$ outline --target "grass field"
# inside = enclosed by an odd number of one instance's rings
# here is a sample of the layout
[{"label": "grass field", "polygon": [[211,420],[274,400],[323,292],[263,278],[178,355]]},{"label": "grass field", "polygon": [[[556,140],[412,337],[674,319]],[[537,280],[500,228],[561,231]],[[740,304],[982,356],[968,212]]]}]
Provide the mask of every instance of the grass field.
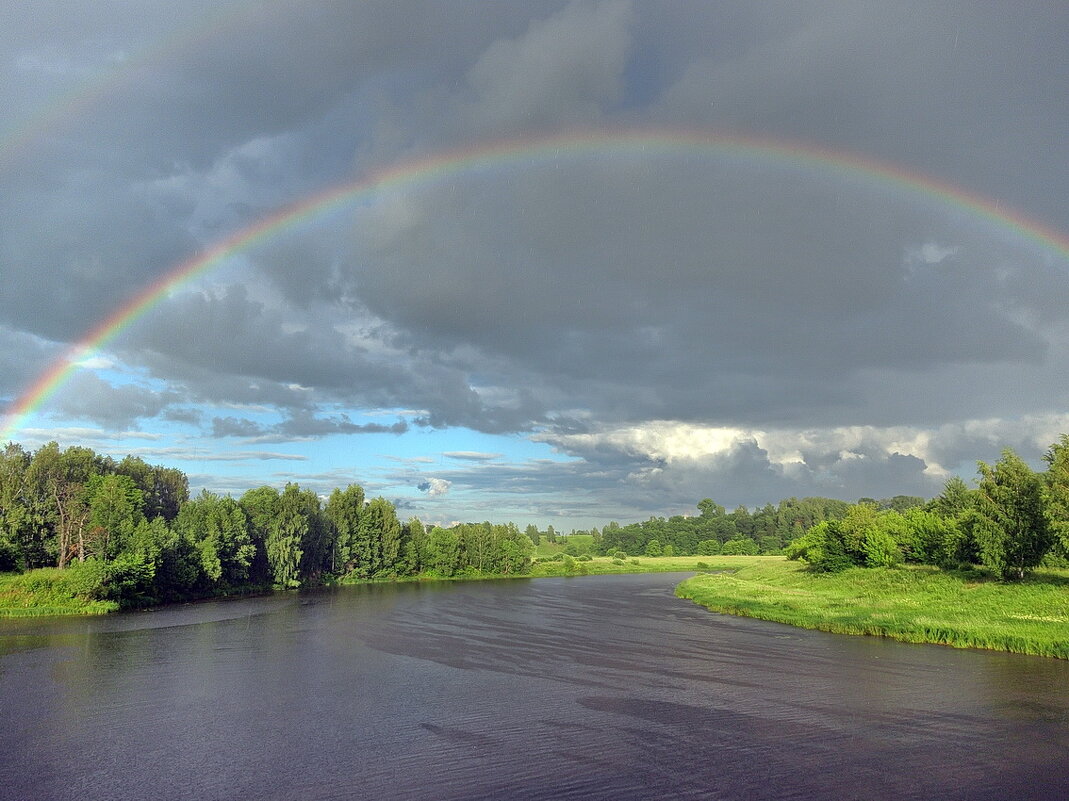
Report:
[{"label": "grass field", "polygon": [[1021,584],[1002,583],[980,573],[953,573],[927,567],[879,569],[851,569],[838,574],[809,574],[801,564],[767,556],[761,563],[752,563],[731,574],[698,575],[679,584],[676,593],[714,611],[757,618],[836,633],[882,636],[904,641],[942,644],[964,648],[981,648],[1069,659],[1069,570],[1041,570]]},{"label": "grass field", "polygon": [[759,564],[768,560],[782,561],[782,557],[738,556],[697,556],[650,557],[630,557],[622,563],[609,557],[596,557],[588,561],[577,560],[571,565],[564,562],[535,562],[529,575],[536,577],[663,572],[733,571],[749,565]]}]

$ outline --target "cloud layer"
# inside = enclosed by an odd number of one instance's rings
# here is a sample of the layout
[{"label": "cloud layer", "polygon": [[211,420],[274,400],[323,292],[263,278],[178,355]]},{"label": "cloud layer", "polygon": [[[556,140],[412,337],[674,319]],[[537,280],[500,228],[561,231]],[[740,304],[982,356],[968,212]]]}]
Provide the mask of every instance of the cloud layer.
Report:
[{"label": "cloud layer", "polygon": [[[1069,16],[1053,5],[1027,4],[1011,11],[968,3],[636,3],[623,0],[492,3],[202,4],[133,2],[130,13],[56,0],[0,11],[0,100],[16,122],[0,137],[0,396],[12,401],[68,345],[172,267],[291,202],[384,167],[500,140],[598,130],[607,148],[528,163],[492,164],[383,192],[269,238],[169,296],[75,375],[34,421],[30,442],[69,430],[159,434],[177,453],[242,453],[251,463],[242,475],[204,472],[230,488],[284,478],[255,472],[263,442],[310,460],[306,481],[327,483],[349,473],[422,513],[457,519],[557,517],[579,523],[681,510],[703,496],[752,505],[790,495],[932,494],[946,477],[1013,445],[1033,462],[1064,425],[1069,296],[1067,252],[929,193],[860,173],[714,148],[644,153],[610,146],[615,131],[681,128],[793,140],[882,160],[954,185],[1056,231],[1068,231],[1069,150],[1058,96],[1069,81]],[[432,462],[399,470],[372,447]]]}]

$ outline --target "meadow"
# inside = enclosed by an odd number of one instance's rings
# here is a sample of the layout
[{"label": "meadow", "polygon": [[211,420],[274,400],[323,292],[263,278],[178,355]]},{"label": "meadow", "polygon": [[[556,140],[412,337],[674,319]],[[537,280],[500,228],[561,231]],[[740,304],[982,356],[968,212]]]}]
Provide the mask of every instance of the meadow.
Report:
[{"label": "meadow", "polygon": [[978,648],[1069,659],[1069,570],[1039,569],[1025,581],[1006,583],[982,571],[942,571],[934,567],[854,568],[835,574],[810,574],[802,564],[775,557],[751,557],[735,572],[695,576],[679,584],[676,594],[717,612],[744,616],[836,633],[880,636],[908,642],[941,644],[961,648]]}]

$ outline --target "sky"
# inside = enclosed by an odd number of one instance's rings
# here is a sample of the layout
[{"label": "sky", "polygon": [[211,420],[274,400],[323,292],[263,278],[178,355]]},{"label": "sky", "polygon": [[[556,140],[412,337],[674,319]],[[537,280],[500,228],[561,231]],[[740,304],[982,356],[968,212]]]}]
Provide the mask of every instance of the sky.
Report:
[{"label": "sky", "polygon": [[976,460],[995,461],[1006,446],[1040,469],[1044,450],[1069,428],[1069,48],[1069,5],[1051,2],[597,0],[405,1],[38,0],[0,5],[0,405],[4,438],[34,449],[51,440],[183,469],[194,488],[232,494],[293,481],[324,494],[353,482],[429,523],[489,520],[570,529],[693,512],[705,496],[729,508],[814,495],[843,498],[937,495],[949,476],[976,477]]}]

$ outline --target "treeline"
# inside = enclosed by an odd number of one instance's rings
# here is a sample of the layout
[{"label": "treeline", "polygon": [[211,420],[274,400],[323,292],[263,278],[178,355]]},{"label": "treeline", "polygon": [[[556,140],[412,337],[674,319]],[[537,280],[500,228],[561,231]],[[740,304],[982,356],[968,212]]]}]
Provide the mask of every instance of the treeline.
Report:
[{"label": "treeline", "polygon": [[166,602],[270,588],[291,588],[335,578],[379,579],[421,574],[448,577],[464,574],[515,575],[529,571],[535,545],[513,525],[471,524],[426,530],[418,519],[400,523],[393,505],[383,498],[366,499],[359,485],[335,490],[324,503],[315,492],[290,483],[282,491],[267,486],[250,490],[237,499],[205,491],[190,499],[187,478],[180,470],[149,465],[135,456],[116,461],[84,447],[60,448],[54,441],[32,453],[15,444],[8,444],[0,456],[0,571],[24,571],[45,567],[60,568],[65,585],[84,598],[117,601],[126,605]]},{"label": "treeline", "polygon": [[[813,526],[823,521],[844,519],[851,505],[847,502],[831,498],[809,497],[800,499],[791,497],[774,505],[770,503],[753,511],[742,505],[730,512],[710,499],[704,499],[697,504],[700,515],[693,516],[652,517],[645,521],[622,525],[612,521],[600,530],[575,531],[569,536],[561,538],[567,544],[573,539],[591,542],[588,550],[598,555],[625,554],[629,556],[715,555],[719,554],[736,555],[779,554],[787,544],[800,537]],[[875,508],[901,511],[924,504],[926,499],[913,496],[897,496],[883,500],[864,498],[859,501]],[[550,527],[545,533],[528,530],[537,543],[539,535],[552,542],[561,537]],[[565,549],[581,553],[585,548],[568,544]]]},{"label": "treeline", "polygon": [[941,495],[924,506],[903,511],[883,510],[866,503],[853,504],[842,518],[820,522],[785,548],[789,558],[806,561],[814,572],[835,572],[851,567],[889,567],[902,563],[928,564],[946,568],[966,568],[979,564],[1006,580],[1021,580],[1043,562],[1064,566],[1069,552],[1069,436],[1064,435],[1044,455],[1049,469],[1038,474],[1008,448],[996,464],[978,463],[979,486],[972,490],[959,478],[949,479]]}]

